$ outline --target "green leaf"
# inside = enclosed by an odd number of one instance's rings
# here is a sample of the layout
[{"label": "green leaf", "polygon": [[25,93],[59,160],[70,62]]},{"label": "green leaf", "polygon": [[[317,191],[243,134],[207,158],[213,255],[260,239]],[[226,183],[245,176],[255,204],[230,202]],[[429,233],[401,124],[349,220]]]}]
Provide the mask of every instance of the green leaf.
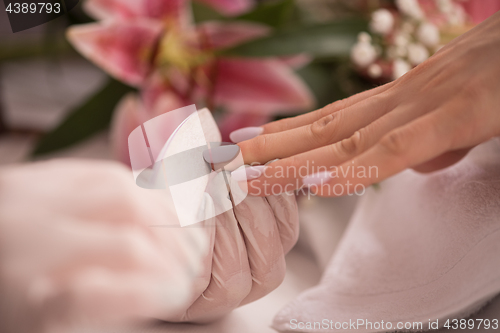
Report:
[{"label": "green leaf", "polygon": [[219,21],[226,21],[229,19],[224,16],[212,8],[204,4],[197,2],[192,1],[191,5],[192,11],[195,23],[200,23],[206,21],[210,21],[214,20]]},{"label": "green leaf", "polygon": [[111,78],[103,89],[97,93],[81,105],[77,107],[62,121],[60,125],[50,132],[46,134],[40,139],[32,153],[33,156],[38,156],[68,147],[87,138],[100,131],[105,129],[109,126],[115,106],[120,99],[127,93],[134,89],[121,83]]},{"label": "green leaf", "polygon": [[323,106],[345,97],[338,88],[337,78],[334,76],[335,64],[319,63],[313,63],[301,68],[296,72],[309,87],[315,96],[317,104],[316,106]]},{"label": "green leaf", "polygon": [[359,32],[366,30],[367,26],[366,21],[357,19],[351,19],[347,20],[341,20],[325,24],[299,27],[278,32],[274,35],[251,41],[223,51],[222,54],[228,56],[259,57],[285,56],[303,53],[319,58],[345,57],[349,55],[351,47],[356,41],[357,36]]},{"label": "green leaf", "polygon": [[277,1],[266,2],[258,5],[251,11],[236,17],[228,17],[218,12],[210,6],[197,2],[192,2],[191,6],[195,22],[214,21],[212,20],[229,22],[240,21],[242,20],[265,24],[274,28],[282,28],[289,22],[295,9],[294,0],[279,0]]},{"label": "green leaf", "polygon": [[74,52],[69,43],[64,39],[52,38],[50,46],[41,42],[6,41],[5,44],[2,40],[0,43],[0,63],[6,61],[15,60],[23,58],[32,58],[53,55],[66,55],[74,53]]},{"label": "green leaf", "polygon": [[274,28],[283,28],[289,22],[292,17],[295,7],[294,0],[283,0],[279,1],[265,2],[256,7],[253,11],[243,14],[236,18],[239,20],[243,20],[255,22],[265,24]]}]

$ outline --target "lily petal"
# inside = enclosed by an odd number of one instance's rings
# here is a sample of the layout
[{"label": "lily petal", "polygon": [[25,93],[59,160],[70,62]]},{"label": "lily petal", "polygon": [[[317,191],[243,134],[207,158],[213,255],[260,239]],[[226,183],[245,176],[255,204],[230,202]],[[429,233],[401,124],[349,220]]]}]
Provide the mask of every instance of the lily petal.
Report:
[{"label": "lily petal", "polygon": [[189,2],[186,0],[142,0],[144,7],[144,12],[147,17],[159,19],[163,21],[175,20],[176,21],[181,21],[181,23],[185,23],[189,18],[190,12],[188,9]]},{"label": "lily petal", "polygon": [[473,23],[478,24],[496,12],[500,10],[500,0],[484,0],[480,1],[467,1],[462,4],[466,11],[472,19]]},{"label": "lily petal", "polygon": [[131,85],[140,85],[149,73],[151,69],[151,60],[153,50],[163,28],[160,22],[144,19],[136,19],[126,23],[120,23],[116,21],[109,21],[101,23],[96,23],[72,26],[68,31],[68,39],[79,52],[90,60],[113,76]]},{"label": "lily petal", "polygon": [[[130,162],[128,140],[130,134],[133,130],[142,125],[147,121],[167,112],[177,109],[185,105],[176,96],[176,95],[170,92],[164,92],[162,96],[157,98],[155,105],[150,108],[146,108],[141,101],[138,95],[132,93],[125,96],[116,107],[111,124],[110,139],[113,153],[116,159],[129,166]],[[172,126],[167,123],[163,124],[161,133],[155,133],[154,138],[148,138],[150,139],[166,141],[178,125]],[[148,155],[144,164],[151,162]],[[174,123],[180,123],[183,119],[179,121]],[[183,117],[188,115],[179,115]]]},{"label": "lily petal", "polygon": [[86,13],[97,19],[118,18],[132,18],[139,17],[143,14],[142,5],[141,1],[133,0],[87,0],[83,3],[83,7]]},{"label": "lily petal", "polygon": [[155,18],[163,20],[175,19],[175,20],[184,18],[188,14],[187,7],[188,4],[186,0],[88,0],[84,2],[84,7],[85,11],[95,18],[98,19],[119,18],[123,19],[136,18]]},{"label": "lily petal", "polygon": [[[128,137],[133,130],[142,124],[145,118],[145,111],[142,106],[138,97],[136,94],[128,94],[119,102],[114,112],[111,124],[110,137],[110,141],[113,153],[116,159],[126,165],[131,166],[128,143]],[[146,165],[150,161],[146,160],[143,164]]]},{"label": "lily petal", "polygon": [[[181,101],[176,95],[170,92],[166,92],[160,97],[158,99],[153,109],[149,110],[148,115],[149,118],[144,128],[147,136],[148,144],[150,148],[153,159],[157,161],[160,153],[165,144],[176,129],[191,113],[190,108],[183,108],[186,104]],[[162,116],[171,111],[179,109],[180,108],[184,109],[169,114],[168,116]]]},{"label": "lily petal", "polygon": [[231,142],[229,135],[232,132],[238,129],[245,127],[249,127],[260,126],[272,120],[273,117],[270,115],[251,113],[226,113],[219,122],[219,126],[221,133],[223,142]]},{"label": "lily petal", "polygon": [[246,22],[239,22],[227,23],[211,21],[202,23],[197,26],[197,32],[202,44],[209,49],[218,49],[231,47],[253,39],[263,37],[269,34],[271,30],[269,27],[261,24]]},{"label": "lily petal", "polygon": [[293,68],[294,69],[299,69],[309,64],[313,59],[313,57],[309,55],[305,54],[299,54],[297,55],[288,56],[280,57],[280,58],[285,64]]},{"label": "lily petal", "polygon": [[225,107],[231,112],[249,112],[263,114],[288,113],[311,109],[314,103],[314,98],[310,90],[300,78],[295,74],[291,68],[278,59],[268,59],[262,60],[225,58],[218,61],[217,66],[217,75],[215,85],[215,103]]},{"label": "lily petal", "polygon": [[199,0],[197,1],[202,2],[212,7],[221,13],[230,16],[241,14],[249,10],[254,6],[255,2],[254,0]]},{"label": "lily petal", "polygon": [[164,98],[165,94],[172,94],[175,90],[175,97],[179,100],[179,104],[187,105],[194,104],[192,101],[184,97],[189,89],[189,78],[183,73],[176,68],[172,67],[165,70],[161,74],[157,72],[153,73],[143,85],[141,91],[141,96],[144,104],[147,109],[155,109],[161,98]]}]

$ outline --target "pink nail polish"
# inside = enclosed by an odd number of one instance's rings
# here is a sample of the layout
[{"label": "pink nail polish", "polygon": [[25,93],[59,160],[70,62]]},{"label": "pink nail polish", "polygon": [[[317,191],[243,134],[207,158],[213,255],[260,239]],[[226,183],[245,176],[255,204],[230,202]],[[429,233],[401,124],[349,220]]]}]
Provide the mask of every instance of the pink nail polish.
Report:
[{"label": "pink nail polish", "polygon": [[240,168],[236,170],[231,173],[232,178],[237,181],[245,181],[257,178],[261,176],[266,168],[266,166],[264,165],[261,165],[257,166],[252,166],[248,167]]},{"label": "pink nail polish", "polygon": [[302,179],[302,183],[307,187],[314,186],[312,185],[320,186],[325,184],[331,179],[331,175],[329,171],[323,171],[325,172],[321,172],[310,175],[307,176]]},{"label": "pink nail polish", "polygon": [[236,143],[251,139],[259,135],[265,130],[261,127],[246,127],[233,131],[229,136],[232,142]]}]

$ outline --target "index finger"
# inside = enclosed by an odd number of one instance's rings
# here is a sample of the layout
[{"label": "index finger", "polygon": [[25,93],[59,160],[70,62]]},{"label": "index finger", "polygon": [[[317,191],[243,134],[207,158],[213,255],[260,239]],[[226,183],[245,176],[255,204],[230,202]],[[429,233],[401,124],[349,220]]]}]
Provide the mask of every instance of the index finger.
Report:
[{"label": "index finger", "polygon": [[[264,133],[248,140],[238,143],[243,155],[246,164],[263,163],[277,158],[281,159],[330,144],[350,136],[358,129],[367,125],[390,110],[391,100],[382,97],[390,85],[385,85],[354,96],[346,100],[342,100],[329,105],[322,109],[303,115],[294,118],[286,119],[265,125]],[[369,108],[373,112],[366,112]],[[277,131],[272,134],[268,131]]]},{"label": "index finger", "polygon": [[[442,154],[447,151],[464,147],[454,147],[451,133],[461,126],[468,126],[468,122],[462,125],[460,117],[450,117],[445,108],[426,115],[404,126],[398,128],[385,135],[376,145],[349,161],[339,166],[339,169],[345,169],[349,164],[352,170],[374,170],[374,172],[365,172],[363,177],[359,177],[354,173],[347,173],[345,177],[329,177],[319,183],[313,191],[322,196],[336,196],[354,193],[358,193],[358,189],[364,193],[365,187],[384,180],[408,168],[422,163]],[[344,189],[342,194],[335,193],[335,187]]]},{"label": "index finger", "polygon": [[[293,117],[271,122],[262,126],[263,130],[261,134],[265,134],[276,133],[293,129],[310,124],[328,115],[353,105],[365,99],[385,91],[394,85],[394,81],[384,85],[362,92],[345,99],[339,100],[317,110]],[[235,133],[241,130],[239,130],[232,132]]]}]

